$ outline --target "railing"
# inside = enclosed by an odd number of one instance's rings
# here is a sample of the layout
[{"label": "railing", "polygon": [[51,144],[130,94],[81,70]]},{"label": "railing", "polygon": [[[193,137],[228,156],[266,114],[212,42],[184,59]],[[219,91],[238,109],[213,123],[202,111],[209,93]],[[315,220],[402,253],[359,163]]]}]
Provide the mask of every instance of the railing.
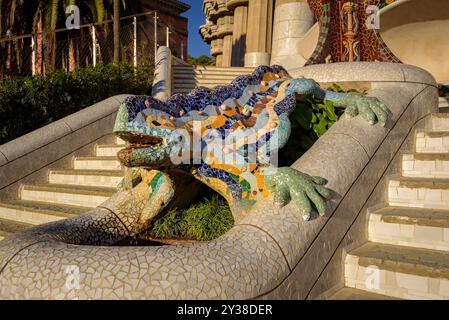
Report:
[{"label": "railing", "polygon": [[[101,23],[91,23],[81,25],[75,29],[62,28],[49,32],[40,32],[32,34],[18,35],[13,35],[0,39],[0,79],[24,76],[44,75],[54,70],[61,69],[68,71],[72,71],[79,68],[100,63],[109,63],[113,62],[114,43],[113,20],[106,20]],[[157,10],[120,18],[120,61],[126,61],[137,67],[138,64],[150,64],[154,65],[159,45],[170,47],[170,44],[174,44],[176,39],[182,38],[173,28],[167,25],[159,19]],[[181,40],[181,53],[175,53],[183,60],[183,44]]]}]

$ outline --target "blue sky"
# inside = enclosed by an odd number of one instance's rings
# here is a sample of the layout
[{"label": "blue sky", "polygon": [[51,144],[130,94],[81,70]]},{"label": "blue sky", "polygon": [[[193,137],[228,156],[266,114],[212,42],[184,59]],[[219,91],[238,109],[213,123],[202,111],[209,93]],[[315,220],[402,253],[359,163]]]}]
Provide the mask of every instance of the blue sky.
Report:
[{"label": "blue sky", "polygon": [[205,17],[202,11],[202,0],[181,0],[181,1],[190,5],[191,9],[182,15],[189,19],[189,40],[188,47],[189,55],[194,56],[198,56],[204,54],[210,57],[210,46],[204,43],[199,33],[199,26],[205,23]]}]

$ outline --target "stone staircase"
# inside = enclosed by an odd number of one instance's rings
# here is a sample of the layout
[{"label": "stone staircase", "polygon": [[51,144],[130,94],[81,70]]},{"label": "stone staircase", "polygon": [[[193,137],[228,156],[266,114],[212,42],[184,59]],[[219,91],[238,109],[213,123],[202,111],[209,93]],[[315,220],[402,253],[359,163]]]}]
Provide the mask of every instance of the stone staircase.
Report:
[{"label": "stone staircase", "polygon": [[181,65],[173,65],[173,93],[188,93],[195,88],[200,86],[210,88],[220,85],[227,85],[238,76],[252,73],[253,68],[235,67],[227,67],[229,68],[210,66],[196,66],[180,64]]},{"label": "stone staircase", "polygon": [[392,298],[409,299],[449,299],[449,114],[439,114],[431,115],[429,130],[416,130],[415,137],[415,149],[413,154],[404,154],[402,158],[402,176],[391,178],[388,185],[388,207],[369,211],[368,242],[360,247],[348,253],[345,260],[345,288],[336,293],[331,299],[388,299]]},{"label": "stone staircase", "polygon": [[[96,145],[94,156],[86,157],[74,157],[71,169],[64,170],[49,170],[46,183],[37,185],[25,184],[21,186],[18,192],[18,199],[0,202],[0,240],[11,234],[36,225],[72,217],[82,214],[104,202],[115,192],[115,187],[123,177],[123,172],[120,164],[116,157],[117,152],[124,147],[124,142],[117,137],[115,145]],[[212,88],[218,85],[226,85],[239,75],[251,73],[254,68],[223,68],[210,66],[200,67],[194,67],[190,65],[173,65],[174,93],[187,93],[196,87],[201,86]]]},{"label": "stone staircase", "polygon": [[48,170],[47,183],[39,185],[22,185],[18,192],[18,199],[0,203],[0,240],[13,233],[39,224],[46,223],[79,215],[99,205],[115,193],[116,187],[123,177],[123,172],[120,164],[116,157],[117,152],[125,146],[125,142],[117,137],[114,145],[96,145],[95,150],[95,155],[91,157],[74,157],[71,170]]}]

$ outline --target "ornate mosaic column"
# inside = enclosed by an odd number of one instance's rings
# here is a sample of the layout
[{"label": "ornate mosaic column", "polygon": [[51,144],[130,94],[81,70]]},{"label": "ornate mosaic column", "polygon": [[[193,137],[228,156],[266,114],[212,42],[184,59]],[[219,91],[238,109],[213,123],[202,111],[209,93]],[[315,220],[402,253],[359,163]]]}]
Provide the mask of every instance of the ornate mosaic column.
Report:
[{"label": "ornate mosaic column", "polygon": [[343,42],[344,50],[342,53],[341,61],[346,61],[351,62],[356,61],[360,61],[359,42],[358,38],[359,22],[357,14],[357,4],[351,2],[347,2],[343,4],[341,14],[342,18],[342,22]]},{"label": "ornate mosaic column", "polygon": [[320,24],[320,32],[319,41],[313,54],[309,59],[307,64],[325,63],[327,61],[339,62],[344,61],[369,61],[400,62],[400,60],[395,56],[384,42],[381,37],[378,30],[367,27],[365,22],[372,13],[367,12],[367,7],[371,5],[380,7],[394,1],[376,0],[308,0],[309,4]]},{"label": "ornate mosaic column", "polygon": [[248,13],[248,22],[247,39],[246,43],[247,51],[245,55],[245,67],[255,67],[261,65],[268,65],[270,64],[273,15],[274,5],[273,7],[274,0],[249,0]]},{"label": "ornate mosaic column", "polygon": [[227,0],[227,7],[229,11],[233,12],[234,16],[233,21],[233,34],[232,52],[231,65],[236,67],[240,67],[244,66],[244,58],[246,51],[247,28],[248,20],[248,0]]}]

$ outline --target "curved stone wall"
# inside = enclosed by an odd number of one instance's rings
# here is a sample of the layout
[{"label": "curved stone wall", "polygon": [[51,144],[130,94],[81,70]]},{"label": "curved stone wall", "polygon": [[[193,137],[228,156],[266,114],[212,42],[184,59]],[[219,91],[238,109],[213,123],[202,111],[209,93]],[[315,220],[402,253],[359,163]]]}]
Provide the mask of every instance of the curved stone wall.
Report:
[{"label": "curved stone wall", "polygon": [[[369,94],[379,98],[392,110],[391,119],[386,127],[370,126],[360,118],[340,119],[293,167],[309,174],[321,176],[329,180],[329,187],[336,192],[325,216],[305,222],[290,204],[278,211],[269,201],[258,203],[250,214],[219,239],[202,243],[166,246],[107,247],[93,241],[94,246],[76,245],[78,238],[93,235],[103,223],[102,216],[112,217],[110,208],[100,209],[100,215],[93,214],[40,226],[0,242],[0,298],[99,299],[198,299],[305,298],[336,248],[382,175],[382,167],[386,166],[400,146],[399,137],[406,134],[418,119],[437,110],[438,98],[435,80],[426,71],[406,65],[377,63],[342,63],[329,65],[317,65],[293,70],[292,77],[306,76],[324,84],[334,82],[356,82],[370,89]],[[66,286],[67,272],[74,269],[79,270],[80,287]],[[118,221],[111,217],[109,221],[111,230],[118,228]]]},{"label": "curved stone wall", "polygon": [[445,39],[445,35],[449,33],[449,1],[433,0],[397,0],[396,2],[386,7],[380,11],[380,32],[384,41],[392,51],[402,62],[415,65],[425,69],[432,73],[438,82],[443,83],[449,83],[449,44]]}]

